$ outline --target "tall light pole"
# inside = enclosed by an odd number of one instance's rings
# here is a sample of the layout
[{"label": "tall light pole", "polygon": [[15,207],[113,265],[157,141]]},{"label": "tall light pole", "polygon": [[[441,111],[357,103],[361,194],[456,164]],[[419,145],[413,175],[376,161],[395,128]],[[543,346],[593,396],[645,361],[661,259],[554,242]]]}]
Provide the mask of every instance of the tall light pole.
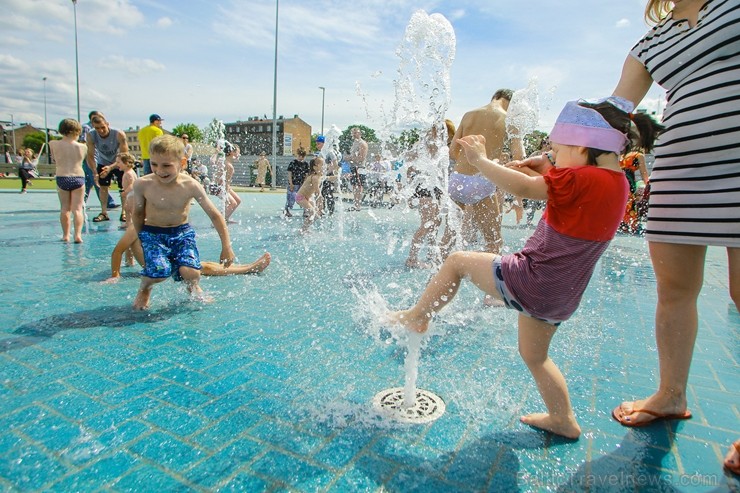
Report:
[{"label": "tall light pole", "polygon": [[47,104],[46,85],[47,77],[43,77],[43,82],[44,104],[44,123],[45,141],[47,157],[47,164],[51,164],[50,161],[49,143],[48,141],[49,135],[47,119]]},{"label": "tall light pole", "polygon": [[272,178],[271,189],[276,189],[277,174],[277,168],[276,164],[277,158],[277,113],[276,109],[277,99],[277,73],[278,51],[278,31],[279,9],[279,0],[276,0],[275,33],[274,67],[273,107],[272,130]]},{"label": "tall light pole", "polygon": [[80,100],[79,77],[78,49],[77,25],[76,6],[77,0],[72,0],[74,13],[74,22],[75,44],[75,59],[76,81],[77,112],[77,119],[81,124]]},{"label": "tall light pole", "polygon": [[16,142],[15,127],[13,114],[10,114],[11,120],[12,137],[13,145],[13,151],[15,157],[17,150],[16,146]]},{"label": "tall light pole", "polygon": [[325,87],[321,86],[318,88],[322,90],[322,103],[321,124],[321,135],[324,135],[324,119],[325,99]]}]

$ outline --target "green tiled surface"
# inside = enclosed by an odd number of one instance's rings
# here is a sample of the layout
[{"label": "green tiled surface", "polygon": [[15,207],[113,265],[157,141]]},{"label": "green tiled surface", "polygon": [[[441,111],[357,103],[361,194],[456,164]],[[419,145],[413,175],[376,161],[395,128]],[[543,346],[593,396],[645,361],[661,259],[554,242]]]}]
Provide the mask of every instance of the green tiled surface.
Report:
[{"label": "green tiled surface", "polygon": [[[515,313],[480,307],[480,294],[465,287],[437,324],[442,334],[431,338],[422,352],[418,383],[445,398],[448,412],[435,423],[410,426],[392,425],[372,417],[370,402],[376,391],[402,385],[404,352],[395,345],[371,339],[357,315],[369,311],[352,292],[353,287],[375,289],[395,308],[417,297],[429,273],[402,268],[406,247],[399,247],[417,223],[416,213],[383,210],[346,216],[342,229],[331,223],[305,240],[294,235],[299,223],[277,220],[283,197],[245,195],[240,224],[231,228],[242,261],[269,249],[274,262],[263,276],[202,281],[218,301],[205,306],[188,303],[182,289],[168,282],[156,287],[151,312],[141,315],[129,309],[137,284],[132,268],[118,285],[102,285],[110,251],[120,233],[96,227],[80,247],[58,243],[56,196],[50,193],[0,194],[0,288],[4,301],[0,342],[0,491],[461,491],[740,491],[740,483],[722,471],[721,460],[731,442],[740,436],[740,318],[728,298],[726,257],[722,249],[710,249],[700,307],[700,328],[690,380],[689,399],[693,420],[630,430],[615,424],[608,412],[622,400],[647,395],[655,386],[657,361],[652,325],[656,291],[643,239],[618,237],[602,260],[578,313],[556,335],[551,356],[564,370],[583,435],[574,443],[519,425],[518,415],[543,409],[538,393],[516,351]],[[217,236],[197,210],[193,218],[203,259],[218,255]],[[531,230],[515,228],[505,217],[506,244],[517,249]]]}]

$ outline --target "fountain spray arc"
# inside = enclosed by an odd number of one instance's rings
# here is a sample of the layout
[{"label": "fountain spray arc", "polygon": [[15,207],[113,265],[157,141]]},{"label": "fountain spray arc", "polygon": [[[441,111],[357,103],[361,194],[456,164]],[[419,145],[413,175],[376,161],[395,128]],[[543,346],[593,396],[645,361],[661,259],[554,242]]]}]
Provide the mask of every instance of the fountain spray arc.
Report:
[{"label": "fountain spray arc", "polygon": [[[446,129],[444,120],[450,101],[450,69],[455,56],[456,40],[454,31],[448,20],[441,14],[428,14],[423,11],[417,11],[413,15],[408,25],[403,39],[396,52],[400,60],[395,89],[396,93],[392,125],[398,129],[421,129],[421,137],[413,152],[413,165],[419,172],[406,189],[412,191],[419,187],[446,191],[449,163]],[[400,421],[414,423],[423,423],[435,420],[445,412],[445,405],[443,399],[428,391],[417,389],[416,384],[420,351],[424,341],[423,335],[407,333],[397,339],[406,343],[405,380],[404,388],[393,388],[378,392],[373,401],[374,407],[387,416]]]}]

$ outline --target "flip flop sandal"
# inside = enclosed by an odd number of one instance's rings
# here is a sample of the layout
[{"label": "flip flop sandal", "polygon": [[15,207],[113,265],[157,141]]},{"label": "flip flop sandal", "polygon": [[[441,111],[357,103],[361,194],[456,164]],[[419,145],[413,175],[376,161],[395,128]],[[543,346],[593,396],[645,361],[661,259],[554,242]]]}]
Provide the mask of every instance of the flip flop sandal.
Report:
[{"label": "flip flop sandal", "polygon": [[[692,418],[692,413],[688,410],[681,413],[674,414],[657,412],[646,409],[633,409],[630,413],[625,413],[620,404],[612,412],[612,417],[623,426],[628,427],[641,427],[650,425],[658,421],[667,420],[686,420]],[[630,416],[636,413],[642,413],[647,414],[651,417],[645,421],[639,422],[633,422],[630,417]]]},{"label": "flip flop sandal", "polygon": [[105,214],[101,213],[92,220],[96,223],[99,222],[109,221],[109,217]]}]

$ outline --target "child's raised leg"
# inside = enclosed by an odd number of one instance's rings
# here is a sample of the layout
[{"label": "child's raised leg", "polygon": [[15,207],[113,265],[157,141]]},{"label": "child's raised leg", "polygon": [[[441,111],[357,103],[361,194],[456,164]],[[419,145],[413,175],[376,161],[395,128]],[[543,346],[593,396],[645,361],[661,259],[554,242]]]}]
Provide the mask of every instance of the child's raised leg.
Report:
[{"label": "child's raised leg", "polygon": [[133,307],[138,310],[144,310],[149,308],[149,304],[152,287],[157,283],[164,281],[166,278],[151,278],[143,276],[142,275],[140,287],[133,304]]},{"label": "child's raised leg", "polygon": [[551,340],[557,328],[551,324],[520,314],[519,319],[519,353],[532,374],[549,413],[536,413],[520,417],[521,422],[568,438],[575,439],[579,437],[581,431],[573,412],[565,379],[559,369],[549,357],[548,352]]},{"label": "child's raised leg", "polygon": [[470,252],[458,251],[450,255],[444,262],[441,268],[430,281],[416,305],[410,309],[389,314],[389,319],[393,322],[400,323],[410,330],[425,332],[434,313],[438,312],[454,298],[464,277],[469,277],[476,286],[487,294],[497,298],[501,298],[495,285],[493,270],[493,262],[496,256],[486,252]]}]

